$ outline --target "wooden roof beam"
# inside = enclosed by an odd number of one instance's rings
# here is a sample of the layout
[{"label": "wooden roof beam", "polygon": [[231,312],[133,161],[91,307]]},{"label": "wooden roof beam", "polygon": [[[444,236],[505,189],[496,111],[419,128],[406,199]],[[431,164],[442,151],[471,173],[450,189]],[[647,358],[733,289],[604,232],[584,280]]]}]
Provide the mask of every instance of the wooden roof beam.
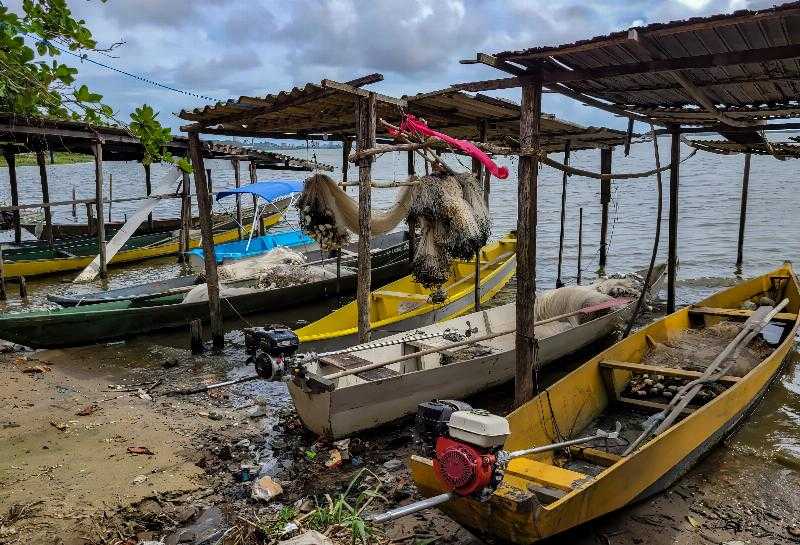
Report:
[{"label": "wooden roof beam", "polygon": [[[688,95],[707,111],[713,115],[720,122],[730,126],[739,127],[753,127],[758,124],[748,120],[740,120],[732,118],[719,111],[714,103],[707,97],[703,91],[692,82],[683,73],[676,71],[668,73],[683,89]],[[650,57],[663,60],[664,57],[655,45],[647,38],[639,33],[634,27],[628,30],[628,41],[636,46]]]},{"label": "wooden roof beam", "polygon": [[407,107],[407,101],[405,100],[365,90],[352,85],[350,82],[341,83],[333,80],[324,79],[321,83],[322,87],[326,89],[330,89],[351,94],[358,97],[368,97],[373,94],[376,98],[377,102],[393,105],[404,108]]}]

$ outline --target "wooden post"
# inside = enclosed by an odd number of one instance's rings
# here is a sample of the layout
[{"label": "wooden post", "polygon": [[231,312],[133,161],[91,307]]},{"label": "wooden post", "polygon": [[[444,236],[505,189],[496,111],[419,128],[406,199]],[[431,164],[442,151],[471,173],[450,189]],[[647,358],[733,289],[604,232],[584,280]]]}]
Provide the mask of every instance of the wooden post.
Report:
[{"label": "wooden post", "polygon": [[0,300],[4,301],[8,300],[7,299],[5,280],[5,273],[3,255],[3,247],[0,243]]},{"label": "wooden post", "polygon": [[208,186],[208,192],[211,197],[213,204],[213,188],[212,173],[210,168],[206,168],[206,175]]},{"label": "wooden post", "polygon": [[678,206],[679,184],[680,138],[679,128],[673,128],[671,135],[671,150],[670,191],[668,236],[667,293],[667,313],[671,313],[675,311],[675,296],[676,292],[675,287],[677,267]]},{"label": "wooden post", "polygon": [[202,319],[195,319],[190,322],[190,345],[191,353],[196,355],[201,353],[204,351],[204,347],[202,335]]},{"label": "wooden post", "polygon": [[[4,156],[8,166],[11,198],[11,203],[14,207],[19,206],[18,183],[17,179],[15,155],[14,150],[6,148],[4,151]],[[21,241],[21,230],[20,211],[16,208],[12,213],[14,228],[15,243],[19,244]]]},{"label": "wooden post", "polygon": [[347,189],[347,185],[343,185],[348,183],[349,156],[352,148],[352,139],[345,137],[342,142],[342,179],[343,189],[346,193]]},{"label": "wooden post", "polygon": [[108,223],[112,223],[112,215],[113,193],[113,176],[110,172],[109,177],[109,198]]},{"label": "wooden post", "polygon": [[[238,236],[238,240],[242,240],[243,236],[242,229],[242,218],[241,199],[241,195],[237,193],[235,197],[236,205],[236,219]],[[238,158],[233,158],[231,162],[234,171],[235,187],[239,188],[241,184],[240,171],[240,162]]]},{"label": "wooden post", "polygon": [[[149,163],[143,164],[145,175],[145,179],[146,193],[149,197],[152,191],[151,180],[151,166]],[[153,216],[152,211],[148,216],[148,231],[152,232],[154,228],[153,221]]]},{"label": "wooden post", "polygon": [[[608,224],[608,214],[609,204],[611,200],[611,179],[603,179],[601,182],[601,220],[600,241],[599,274],[604,274],[607,262],[607,246]],[[612,153],[612,148],[603,148],[601,151],[601,174],[606,174],[611,173]]]},{"label": "wooden post", "polygon": [[224,333],[219,294],[219,287],[214,247],[211,207],[204,167],[201,144],[197,132],[189,132],[189,150],[194,174],[199,213],[199,220],[204,254],[205,272],[207,287],[212,341],[215,348],[222,348],[224,344]]},{"label": "wooden post", "polygon": [[[370,338],[370,327],[371,253],[371,233],[370,228],[371,206],[371,173],[372,157],[359,160],[359,227],[357,293],[358,319],[358,330],[359,342],[367,342]],[[368,149],[375,146],[376,122],[376,97],[374,93],[370,92],[368,97],[358,98],[356,120],[357,144],[357,150]]]},{"label": "wooden post", "polygon": [[583,215],[583,209],[581,206],[579,210],[578,243],[577,266],[576,284],[581,285],[582,275],[582,231],[583,223],[582,219]]},{"label": "wooden post", "polygon": [[97,215],[97,232],[98,250],[100,258],[100,269],[99,274],[101,278],[107,278],[107,272],[106,250],[105,237],[105,225],[103,209],[103,159],[102,142],[96,141],[93,145],[93,150],[95,158],[95,187],[96,191],[95,196],[95,203]]},{"label": "wooden post", "polygon": [[[522,154],[519,159],[518,174],[517,275],[516,320],[516,342],[515,406],[518,407],[531,399],[534,394],[534,379],[533,374],[536,369],[537,347],[534,335],[536,284],[536,239],[538,184],[538,160],[536,156]],[[538,152],[540,144],[540,128],[542,85],[540,80],[535,80],[522,86],[522,94],[520,128],[520,148]]]},{"label": "wooden post", "polygon": [[183,172],[181,185],[182,193],[180,218],[181,224],[181,228],[179,240],[179,250],[178,263],[185,263],[189,260],[186,254],[190,249],[190,231],[191,221],[190,178],[189,173]]},{"label": "wooden post", "polygon": [[27,299],[28,295],[26,280],[24,276],[18,276],[19,290],[19,296],[22,300]]},{"label": "wooden post", "polygon": [[[557,268],[556,289],[564,286],[561,275],[562,271],[563,252],[565,229],[565,214],[567,187],[568,173],[565,171],[562,176],[561,212],[560,219],[560,232],[558,256]],[[569,165],[571,146],[570,140],[566,140],[564,150],[564,164]]]},{"label": "wooden post", "polygon": [[634,125],[634,118],[629,116],[625,141],[624,146],[624,153],[625,157],[629,156]]},{"label": "wooden post", "polygon": [[751,160],[751,155],[748,151],[745,156],[742,186],[742,191],[740,209],[739,229],[737,251],[737,256],[736,267],[737,275],[741,273],[743,262],[743,247],[745,230],[749,180]]},{"label": "wooden post", "polygon": [[90,235],[94,233],[94,222],[95,224],[94,215],[94,203],[85,203],[86,208],[87,222],[87,226],[88,234]]},{"label": "wooden post", "polygon": [[[408,220],[409,240],[409,246],[408,259],[409,263],[412,263],[416,252],[416,221],[410,219]],[[413,150],[407,152],[407,173],[409,177],[413,176],[416,172],[415,165],[415,153]]]},{"label": "wooden post", "polygon": [[[48,206],[50,202],[48,178],[46,164],[46,158],[44,150],[36,150],[36,156],[40,175],[42,194],[42,203]],[[44,207],[45,223],[44,239],[52,246],[53,241],[52,212],[49,206]]]},{"label": "wooden post", "polygon": [[[74,201],[72,204],[72,209],[71,214],[73,218],[77,218],[77,205]],[[72,200],[75,201],[77,200],[76,193],[76,188],[74,184],[72,187]]]}]

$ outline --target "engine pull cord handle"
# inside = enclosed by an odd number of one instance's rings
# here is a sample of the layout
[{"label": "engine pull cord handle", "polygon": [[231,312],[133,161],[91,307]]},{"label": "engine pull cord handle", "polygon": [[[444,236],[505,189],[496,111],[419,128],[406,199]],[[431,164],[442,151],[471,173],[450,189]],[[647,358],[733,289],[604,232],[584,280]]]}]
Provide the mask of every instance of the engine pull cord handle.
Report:
[{"label": "engine pull cord handle", "polygon": [[617,421],[614,431],[606,431],[599,429],[596,431],[595,435],[578,438],[556,443],[514,451],[506,451],[502,450],[496,454],[498,465],[504,466],[513,459],[528,455],[551,451],[570,446],[587,443],[597,439],[618,439],[622,427],[621,423]]}]

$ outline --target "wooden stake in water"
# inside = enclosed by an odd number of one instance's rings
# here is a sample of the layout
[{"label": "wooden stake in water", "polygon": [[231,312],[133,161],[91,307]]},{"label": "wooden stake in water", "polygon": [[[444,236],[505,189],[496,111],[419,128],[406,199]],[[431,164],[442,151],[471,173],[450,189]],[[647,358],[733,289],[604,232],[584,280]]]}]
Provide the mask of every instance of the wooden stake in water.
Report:
[{"label": "wooden stake in water", "polygon": [[73,199],[72,208],[72,216],[73,218],[77,218],[77,206],[75,202],[73,201],[76,201],[76,189],[74,185],[72,187],[72,201]]},{"label": "wooden stake in water", "polygon": [[582,249],[582,230],[583,220],[582,222],[583,211],[582,206],[579,210],[578,244],[577,265],[577,271],[576,282],[579,286],[581,283],[581,278],[582,270],[581,272]]},{"label": "wooden stake in water", "polygon": [[3,255],[3,248],[1,243],[0,246],[0,300],[4,301],[7,299],[5,281],[5,275]]},{"label": "wooden stake in water", "polygon": [[111,224],[112,220],[113,186],[113,176],[110,172],[109,177],[109,195],[108,218],[108,222]]}]

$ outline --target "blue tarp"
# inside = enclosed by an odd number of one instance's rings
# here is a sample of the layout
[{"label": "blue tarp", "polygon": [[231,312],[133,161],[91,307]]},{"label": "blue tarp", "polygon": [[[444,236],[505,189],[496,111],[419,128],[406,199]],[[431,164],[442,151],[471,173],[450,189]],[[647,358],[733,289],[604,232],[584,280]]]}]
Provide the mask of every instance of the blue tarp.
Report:
[{"label": "blue tarp", "polygon": [[223,190],[217,193],[216,201],[228,196],[239,194],[251,194],[256,195],[270,202],[289,196],[293,194],[302,192],[303,188],[303,182],[295,180],[269,180],[246,185],[239,188],[231,188]]},{"label": "blue tarp", "polygon": [[[259,237],[255,237],[250,240],[244,240],[218,244],[214,246],[216,260],[219,264],[225,260],[232,260],[264,254],[279,246],[293,248],[313,244],[313,240],[301,231],[295,230],[270,234]],[[204,253],[202,248],[194,248],[187,253],[197,255],[202,260]]]}]

